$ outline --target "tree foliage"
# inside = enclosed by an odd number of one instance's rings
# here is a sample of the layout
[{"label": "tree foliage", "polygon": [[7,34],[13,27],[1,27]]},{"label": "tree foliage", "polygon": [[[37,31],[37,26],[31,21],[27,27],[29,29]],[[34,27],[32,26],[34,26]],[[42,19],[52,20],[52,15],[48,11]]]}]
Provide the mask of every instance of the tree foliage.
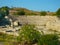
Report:
[{"label": "tree foliage", "polygon": [[0,20],[1,20],[5,17],[4,13],[5,14],[4,12],[0,11]]},{"label": "tree foliage", "polygon": [[1,11],[4,12],[5,16],[9,15],[9,7],[5,6],[3,7],[1,7]]},{"label": "tree foliage", "polygon": [[5,16],[9,15],[9,9],[6,5],[5,7],[1,7],[0,10],[0,20],[2,20]]},{"label": "tree foliage", "polygon": [[56,11],[56,15],[59,16],[60,16],[60,8]]}]

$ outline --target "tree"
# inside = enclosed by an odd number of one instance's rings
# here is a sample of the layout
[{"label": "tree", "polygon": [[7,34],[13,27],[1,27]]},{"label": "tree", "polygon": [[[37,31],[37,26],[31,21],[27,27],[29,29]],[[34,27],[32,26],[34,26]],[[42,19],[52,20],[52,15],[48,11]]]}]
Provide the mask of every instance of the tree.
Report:
[{"label": "tree", "polygon": [[41,16],[45,16],[47,13],[45,11],[41,11]]},{"label": "tree", "polygon": [[1,7],[0,10],[0,19],[1,21],[4,17],[9,15],[9,7],[5,6],[6,7]]},{"label": "tree", "polygon": [[1,7],[1,11],[4,12],[5,16],[9,15],[9,7],[5,6],[3,7]]},{"label": "tree", "polygon": [[56,16],[60,19],[60,7],[56,12]]},{"label": "tree", "polygon": [[4,12],[0,11],[0,20],[1,20],[5,17],[4,13],[5,14]]},{"label": "tree", "polygon": [[56,11],[56,15],[59,16],[60,16],[60,8]]}]

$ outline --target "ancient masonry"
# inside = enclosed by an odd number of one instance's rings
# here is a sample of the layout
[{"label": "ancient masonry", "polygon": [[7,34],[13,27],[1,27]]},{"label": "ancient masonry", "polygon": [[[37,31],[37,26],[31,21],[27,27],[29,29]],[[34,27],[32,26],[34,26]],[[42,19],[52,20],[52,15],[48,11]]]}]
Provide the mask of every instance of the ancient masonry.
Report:
[{"label": "ancient masonry", "polygon": [[[60,19],[55,16],[11,16],[11,21],[10,19],[11,23],[11,27],[13,25],[17,26],[18,24],[18,22],[23,25],[26,24],[34,24],[37,28],[38,31],[42,31],[46,34],[51,33],[56,33],[54,32],[59,33],[60,33]],[[13,19],[13,20],[12,21],[12,19]],[[11,28],[10,27],[10,29],[11,29]],[[14,30],[15,30],[15,29],[14,28]]]},{"label": "ancient masonry", "polygon": [[25,24],[32,24],[37,25],[35,26],[39,29],[37,30],[41,30],[45,32],[46,33],[51,32],[49,33],[53,33],[50,31],[60,32],[60,19],[58,17],[54,16],[20,16],[17,18],[20,23]]}]

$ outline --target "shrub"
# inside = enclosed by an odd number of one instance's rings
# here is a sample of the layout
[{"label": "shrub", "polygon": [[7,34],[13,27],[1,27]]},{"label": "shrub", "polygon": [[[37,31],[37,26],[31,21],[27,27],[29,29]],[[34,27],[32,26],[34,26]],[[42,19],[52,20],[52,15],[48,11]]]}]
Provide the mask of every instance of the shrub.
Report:
[{"label": "shrub", "polygon": [[12,15],[25,15],[25,12],[23,11],[17,11],[17,12]]},{"label": "shrub", "polygon": [[20,43],[26,45],[24,44],[31,45],[35,43],[37,43],[40,38],[40,32],[39,32],[33,28],[35,28],[35,26],[33,25],[24,25],[21,30],[20,29],[19,35],[17,39],[18,39],[18,43],[19,41]]},{"label": "shrub", "polygon": [[24,25],[23,27],[22,25],[21,31],[20,29],[19,36],[17,38],[17,42],[18,40],[19,44],[26,45],[30,45],[34,44],[41,45],[58,45],[59,43],[58,37],[57,34],[51,34],[41,35],[39,31],[36,30],[34,25]]},{"label": "shrub", "polygon": [[59,41],[58,40],[58,36],[55,34],[45,34],[47,35],[42,35],[40,38],[40,42],[39,40],[38,45],[58,45]]},{"label": "shrub", "polygon": [[41,16],[45,16],[47,13],[44,11],[42,11],[40,12]]}]

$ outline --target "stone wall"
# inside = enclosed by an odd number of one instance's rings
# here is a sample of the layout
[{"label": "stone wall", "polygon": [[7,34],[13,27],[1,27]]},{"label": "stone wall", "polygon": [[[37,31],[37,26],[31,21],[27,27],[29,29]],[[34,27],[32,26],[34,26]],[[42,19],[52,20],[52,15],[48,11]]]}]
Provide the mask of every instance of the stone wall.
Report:
[{"label": "stone wall", "polygon": [[60,20],[55,16],[20,16],[17,18],[20,23],[25,24],[32,24],[36,25],[36,26],[39,30],[43,30],[48,31],[48,30],[53,31],[53,30],[57,32],[57,31],[60,32]]},{"label": "stone wall", "polygon": [[[53,33],[58,33],[59,35],[60,31],[60,19],[59,19],[55,16],[12,16],[13,19],[16,19],[15,22],[16,25],[16,21],[19,22],[21,23],[19,24],[34,24],[36,26],[37,30],[41,32],[41,31],[45,33],[46,34],[50,33],[48,34]],[[8,25],[6,29],[4,28],[1,29],[1,27],[0,30],[2,30],[0,32],[2,32],[3,31],[4,32],[5,31],[6,33],[6,30],[14,30],[15,31],[16,29],[16,28],[20,28],[20,26],[15,28],[12,27],[9,27],[8,29]],[[17,32],[13,33],[15,34]],[[13,21],[12,24],[14,23]],[[10,19],[10,18],[9,17],[9,19]],[[11,34],[12,34],[12,33],[11,32]]]}]

